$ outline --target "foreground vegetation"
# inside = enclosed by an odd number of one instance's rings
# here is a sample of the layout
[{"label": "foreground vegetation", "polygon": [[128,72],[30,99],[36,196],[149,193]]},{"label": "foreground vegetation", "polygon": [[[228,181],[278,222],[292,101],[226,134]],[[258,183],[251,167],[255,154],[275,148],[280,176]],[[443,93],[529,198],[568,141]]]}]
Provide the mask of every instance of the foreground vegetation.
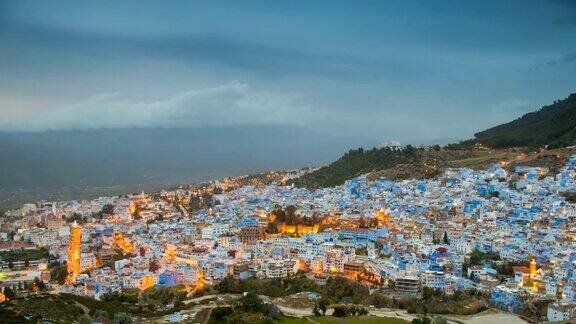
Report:
[{"label": "foreground vegetation", "polygon": [[123,316],[124,311],[129,311],[126,307],[98,301],[91,298],[65,294],[60,295],[38,295],[30,297],[24,299],[14,300],[4,304],[0,312],[1,323],[19,323],[28,322],[33,323],[48,320],[58,323],[86,323],[92,318],[102,317],[111,319],[115,317]]},{"label": "foreground vegetation", "polygon": [[64,293],[60,294],[39,294],[20,299],[14,299],[0,305],[0,323],[19,323],[26,322],[35,323],[43,320],[47,320],[59,323],[89,323],[93,320],[113,320],[120,323],[129,323],[132,316],[146,318],[166,315],[177,311],[184,310],[194,305],[186,305],[181,301],[186,298],[186,293],[182,292],[182,286],[160,289],[152,288],[140,293],[135,290],[128,290],[121,293],[104,294],[100,301],[90,297]]},{"label": "foreground vegetation", "polygon": [[362,284],[344,277],[330,277],[324,285],[320,285],[301,274],[293,277],[273,279],[249,279],[244,281],[230,277],[225,278],[221,283],[214,288],[220,293],[233,293],[238,294],[246,292],[254,292],[259,295],[264,295],[272,297],[283,297],[301,292],[316,292],[321,298],[314,307],[316,315],[324,314],[328,305],[343,303],[351,303],[359,305],[371,305],[377,308],[387,308],[406,309],[409,313],[422,314],[430,313],[443,314],[472,315],[484,310],[489,306],[489,298],[476,290],[470,289],[464,292],[457,291],[451,296],[429,288],[424,288],[421,298],[399,297],[388,291],[370,293],[367,287]]},{"label": "foreground vegetation", "polygon": [[214,324],[225,323],[243,323],[266,322],[281,318],[282,314],[278,308],[271,304],[264,303],[262,299],[254,292],[249,292],[240,297],[235,305],[217,307],[212,310],[209,322]]}]

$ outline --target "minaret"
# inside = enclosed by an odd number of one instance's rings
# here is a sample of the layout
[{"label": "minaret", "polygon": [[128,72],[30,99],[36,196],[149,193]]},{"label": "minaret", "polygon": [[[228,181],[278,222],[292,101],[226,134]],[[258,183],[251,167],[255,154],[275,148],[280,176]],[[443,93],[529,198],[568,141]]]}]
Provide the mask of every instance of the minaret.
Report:
[{"label": "minaret", "polygon": [[532,258],[529,265],[530,275],[532,276],[536,275],[537,271],[537,264],[534,258]]}]

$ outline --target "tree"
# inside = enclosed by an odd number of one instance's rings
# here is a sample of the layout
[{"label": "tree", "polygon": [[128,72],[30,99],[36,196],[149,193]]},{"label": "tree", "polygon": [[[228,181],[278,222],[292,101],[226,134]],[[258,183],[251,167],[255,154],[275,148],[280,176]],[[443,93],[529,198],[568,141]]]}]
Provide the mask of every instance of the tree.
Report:
[{"label": "tree", "polygon": [[132,318],[127,313],[119,312],[114,315],[113,324],[132,324],[133,322]]},{"label": "tree", "polygon": [[365,316],[369,314],[368,310],[363,307],[359,307],[358,310],[358,315],[361,316]]},{"label": "tree", "polygon": [[431,324],[432,322],[432,320],[428,317],[424,316],[426,317],[420,318],[416,318],[412,320],[412,323],[415,324]]},{"label": "tree", "polygon": [[425,300],[429,299],[434,296],[434,289],[433,289],[429,287],[424,287],[422,291],[422,295]]},{"label": "tree", "polygon": [[315,305],[312,311],[312,314],[315,316],[321,316],[323,315],[321,311],[318,306],[319,305]]},{"label": "tree", "polygon": [[387,307],[392,305],[392,301],[391,298],[381,293],[378,293],[378,292],[373,294],[370,298],[370,304],[374,306],[374,307],[381,308]]},{"label": "tree", "polygon": [[264,310],[264,306],[265,306],[262,300],[256,293],[252,292],[249,292],[239,299],[237,303],[237,307],[245,311],[252,312],[260,312]]},{"label": "tree", "polygon": [[109,319],[109,316],[108,312],[100,309],[98,309],[94,311],[93,317],[94,319],[102,322],[103,321]]},{"label": "tree", "polygon": [[447,324],[448,322],[444,317],[438,316],[434,318],[434,324]]},{"label": "tree", "polygon": [[216,320],[214,321],[218,323],[220,322],[224,322],[224,320],[227,316],[231,315],[234,311],[233,311],[232,307],[224,306],[218,306],[220,307],[216,307],[212,310],[210,318]]},{"label": "tree", "polygon": [[37,289],[41,291],[44,291],[46,288],[46,286],[43,281],[39,280],[39,278],[35,276],[34,281],[29,287],[28,286],[29,290],[33,290]]},{"label": "tree", "polygon": [[440,240],[436,237],[436,233],[434,232],[433,231],[433,236],[432,240],[433,244],[439,244],[440,242]]},{"label": "tree", "polygon": [[184,302],[180,300],[176,300],[174,303],[174,308],[177,309],[182,309],[187,305]]},{"label": "tree", "polygon": [[66,278],[68,274],[67,269],[65,265],[59,265],[52,268],[51,273],[51,277],[52,279],[60,284],[64,284]]},{"label": "tree", "polygon": [[336,300],[339,300],[345,297],[351,297],[355,302],[359,302],[365,299],[369,295],[369,291],[367,287],[353,280],[348,279],[344,277],[329,277],[325,286],[325,294],[330,297]]},{"label": "tree", "polygon": [[334,309],[333,316],[338,317],[345,317],[348,315],[348,311],[347,307],[338,305]]},{"label": "tree", "polygon": [[349,307],[348,306],[347,313],[352,316],[356,316],[358,313],[358,307],[354,305]]},{"label": "tree", "polygon": [[273,223],[268,223],[266,227],[265,232],[268,234],[275,234],[279,232],[278,228],[275,222]]},{"label": "tree", "polygon": [[360,255],[364,256],[368,255],[368,251],[367,247],[359,247],[361,248],[356,248],[356,255]]},{"label": "tree", "polygon": [[78,323],[81,324],[91,324],[92,322],[92,321],[90,317],[86,315],[82,315],[78,320]]},{"label": "tree", "polygon": [[365,216],[361,216],[358,220],[358,227],[361,228],[368,228],[367,222],[365,218],[363,217]]},{"label": "tree", "polygon": [[113,215],[115,211],[114,205],[110,204],[107,204],[103,206],[102,211],[101,209],[102,214],[109,215]]},{"label": "tree", "polygon": [[72,222],[76,221],[76,223],[81,224],[85,223],[85,220],[83,216],[78,213],[74,212],[76,213],[73,213],[71,217],[70,217],[66,220],[68,223],[72,223]]},{"label": "tree", "polygon": [[5,288],[4,289],[4,293],[5,297],[9,300],[12,300],[16,298],[16,294],[14,290],[12,288],[8,287],[7,287]]},{"label": "tree", "polygon": [[150,272],[154,272],[161,268],[157,260],[151,260],[149,264],[149,270]]},{"label": "tree", "polygon": [[328,305],[329,307],[329,302],[327,299],[323,298],[319,300],[316,305],[322,314],[323,315],[325,315],[327,310]]},{"label": "tree", "polygon": [[443,241],[444,244],[449,245],[450,243],[447,232],[445,230],[444,234]]}]

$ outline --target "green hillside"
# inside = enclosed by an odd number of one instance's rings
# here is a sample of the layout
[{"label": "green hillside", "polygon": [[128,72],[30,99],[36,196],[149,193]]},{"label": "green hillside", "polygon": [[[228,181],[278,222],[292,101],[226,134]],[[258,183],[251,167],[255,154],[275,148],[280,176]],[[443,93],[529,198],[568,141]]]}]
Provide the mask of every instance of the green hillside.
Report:
[{"label": "green hillside", "polygon": [[[475,139],[442,147],[415,148],[410,146],[400,149],[384,148],[365,150],[361,149],[351,150],[334,162],[292,181],[297,186],[312,189],[341,185],[347,180],[362,174],[370,173],[371,178],[382,177],[394,180],[433,177],[448,167],[459,167],[482,168],[501,161],[510,161],[512,167],[516,162],[521,163],[543,164],[554,170],[559,168],[558,164],[563,164],[567,158],[567,153],[557,149],[576,144],[576,92],[563,100],[558,101],[537,111],[525,115],[511,122],[497,126],[475,134]],[[529,149],[546,147],[557,150],[537,152]],[[474,143],[481,143],[485,147],[475,147]]]},{"label": "green hillside", "polygon": [[529,113],[515,120],[505,124],[499,125],[475,134],[475,140],[485,145],[496,148],[521,147],[541,147],[547,145],[554,147],[562,147],[576,145],[576,93],[569,96],[565,99],[554,102],[552,105],[546,106],[537,111]]},{"label": "green hillside", "polygon": [[342,157],[329,165],[294,180],[295,185],[301,187],[306,187],[311,189],[336,186],[355,176],[366,173],[378,170],[398,164],[415,162],[418,157],[418,149],[408,145],[406,148],[396,150],[389,147],[378,149],[365,150],[361,148],[356,150],[351,150],[343,155]]},{"label": "green hillside", "polygon": [[329,165],[297,178],[292,182],[297,186],[312,189],[341,185],[347,180],[359,175],[368,173],[373,177],[383,177],[395,180],[415,178],[425,178],[434,177],[448,167],[453,166],[452,161],[467,161],[472,158],[486,157],[481,161],[499,161],[500,155],[492,156],[492,152],[469,149],[462,149],[459,144],[457,148],[442,148],[438,146],[425,148],[417,148],[410,146],[402,148],[374,148],[370,150],[358,149],[347,152],[339,159]]}]

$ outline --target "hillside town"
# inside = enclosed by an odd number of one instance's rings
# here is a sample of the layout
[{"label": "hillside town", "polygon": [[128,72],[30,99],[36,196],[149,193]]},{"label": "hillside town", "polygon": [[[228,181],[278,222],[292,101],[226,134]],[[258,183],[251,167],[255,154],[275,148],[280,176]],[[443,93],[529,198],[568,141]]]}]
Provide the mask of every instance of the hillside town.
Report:
[{"label": "hillside town", "polygon": [[45,202],[31,203],[7,212],[0,220],[0,269],[0,298],[4,300],[30,293],[25,285],[39,283],[56,293],[68,293],[100,299],[103,295],[133,289],[144,291],[151,288],[183,285],[191,293],[198,292],[229,277],[241,280],[289,277],[301,272],[319,284],[334,276],[346,277],[374,289],[385,287],[392,295],[417,297],[430,290],[450,295],[473,288],[489,297],[490,305],[513,313],[545,301],[547,321],[572,320],[576,315],[576,206],[565,194],[576,190],[576,156],[572,156],[558,174],[551,174],[546,167],[515,166],[510,172],[499,163],[484,170],[449,169],[432,179],[393,181],[360,176],[347,181],[344,185],[312,191],[287,184],[289,179],[298,177],[306,171],[275,172],[268,182],[240,177],[153,193],[101,198],[88,201]]}]

